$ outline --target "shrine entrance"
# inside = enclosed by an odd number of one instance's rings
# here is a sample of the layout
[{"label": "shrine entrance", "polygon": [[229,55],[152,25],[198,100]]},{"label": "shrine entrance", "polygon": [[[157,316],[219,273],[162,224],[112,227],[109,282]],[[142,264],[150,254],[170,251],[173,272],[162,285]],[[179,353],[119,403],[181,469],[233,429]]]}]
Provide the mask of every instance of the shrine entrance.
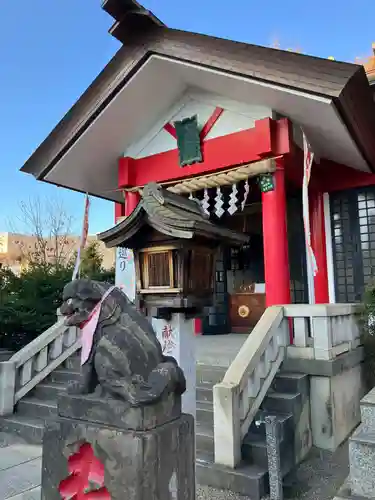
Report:
[{"label": "shrine entrance", "polygon": [[[222,224],[231,229],[249,235],[250,243],[239,248],[222,247],[216,266],[214,289],[214,303],[206,317],[202,320],[201,333],[208,334],[249,333],[259,320],[266,307],[266,289],[264,265],[264,254],[262,212],[262,195],[257,178],[231,186],[221,187],[219,197],[216,189],[203,190],[192,194],[203,204],[206,198],[206,208],[215,223]],[[308,303],[308,297],[304,232],[302,216],[301,190],[295,188],[287,183],[287,213],[290,278],[290,287],[292,303]]]}]

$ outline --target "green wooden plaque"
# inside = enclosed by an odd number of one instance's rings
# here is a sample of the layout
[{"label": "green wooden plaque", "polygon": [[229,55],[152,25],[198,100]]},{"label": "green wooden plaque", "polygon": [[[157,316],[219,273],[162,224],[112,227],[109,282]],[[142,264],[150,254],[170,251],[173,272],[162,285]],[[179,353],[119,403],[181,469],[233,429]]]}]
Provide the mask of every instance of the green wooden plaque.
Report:
[{"label": "green wooden plaque", "polygon": [[200,135],[197,116],[196,115],[189,118],[186,118],[180,121],[175,121],[174,126],[176,131],[179,154],[179,161],[181,167],[192,164],[202,162],[202,157]]},{"label": "green wooden plaque", "polygon": [[258,178],[258,182],[261,192],[265,193],[274,190],[274,182],[273,175],[271,174],[260,174]]}]

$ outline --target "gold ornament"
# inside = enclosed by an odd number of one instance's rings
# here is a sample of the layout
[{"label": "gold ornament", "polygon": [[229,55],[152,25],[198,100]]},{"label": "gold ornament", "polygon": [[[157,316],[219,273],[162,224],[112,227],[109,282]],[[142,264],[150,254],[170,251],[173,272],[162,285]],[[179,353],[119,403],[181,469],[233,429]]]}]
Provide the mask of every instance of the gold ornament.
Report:
[{"label": "gold ornament", "polygon": [[249,307],[245,305],[240,305],[238,309],[238,314],[241,318],[245,318],[249,316],[250,311]]}]

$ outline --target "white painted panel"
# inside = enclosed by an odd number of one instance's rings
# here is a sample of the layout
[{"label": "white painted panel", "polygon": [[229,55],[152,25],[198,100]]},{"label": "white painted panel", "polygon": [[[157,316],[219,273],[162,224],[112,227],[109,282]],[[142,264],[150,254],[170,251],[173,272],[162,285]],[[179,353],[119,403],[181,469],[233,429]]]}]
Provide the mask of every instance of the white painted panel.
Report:
[{"label": "white painted panel", "polygon": [[141,150],[136,155],[129,155],[129,153],[126,154],[135,158],[142,158],[150,156],[156,154],[171,150],[176,149],[177,145],[176,140],[170,133],[163,129],[161,129],[157,135],[151,139],[149,143]]},{"label": "white painted panel", "polygon": [[185,118],[190,117],[197,115],[199,128],[202,128],[214,111],[216,106],[212,104],[201,101],[193,100],[194,99],[187,101],[186,105],[168,120],[165,121],[172,121],[172,122],[181,120]]},{"label": "white painted panel", "polygon": [[233,101],[205,92],[194,91],[186,93],[184,97],[172,107],[162,120],[155,126],[139,142],[132,145],[124,154],[136,158],[142,158],[163,152],[171,150],[176,148],[176,139],[163,128],[166,123],[172,123],[197,114],[199,127],[202,128],[210,118],[217,106],[222,107],[224,111],[207,136],[207,140],[226,135],[253,127],[255,120],[261,119],[272,115],[271,109],[257,105],[251,106]]},{"label": "white painted panel", "polygon": [[207,139],[218,137],[248,129],[254,127],[255,119],[259,119],[259,117],[254,118],[229,111],[224,111],[220,118],[207,136]]},{"label": "white painted panel", "polygon": [[328,281],[329,301],[331,303],[336,303],[335,290],[334,263],[333,259],[332,232],[330,210],[330,200],[329,193],[323,193],[324,209],[324,218],[325,228],[326,244],[327,266]]}]

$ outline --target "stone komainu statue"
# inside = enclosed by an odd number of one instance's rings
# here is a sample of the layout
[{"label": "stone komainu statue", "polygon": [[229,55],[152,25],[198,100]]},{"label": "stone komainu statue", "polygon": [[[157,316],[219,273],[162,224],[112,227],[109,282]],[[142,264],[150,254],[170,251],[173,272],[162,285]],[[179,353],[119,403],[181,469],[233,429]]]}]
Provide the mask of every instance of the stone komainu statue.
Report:
[{"label": "stone komainu statue", "polygon": [[150,323],[145,316],[138,312],[121,290],[116,287],[108,293],[112,285],[86,279],[73,281],[65,286],[63,294],[63,304],[60,311],[66,318],[66,325],[80,327],[87,322],[95,307],[105,297],[101,305],[100,313],[87,360],[81,367],[81,381],[79,385],[69,388],[71,392],[82,394],[94,393],[101,397],[109,397],[122,400],[134,407],[156,403],[166,395],[172,393],[180,395],[186,391],[186,381],[183,373],[174,358],[163,356],[160,344]]}]

